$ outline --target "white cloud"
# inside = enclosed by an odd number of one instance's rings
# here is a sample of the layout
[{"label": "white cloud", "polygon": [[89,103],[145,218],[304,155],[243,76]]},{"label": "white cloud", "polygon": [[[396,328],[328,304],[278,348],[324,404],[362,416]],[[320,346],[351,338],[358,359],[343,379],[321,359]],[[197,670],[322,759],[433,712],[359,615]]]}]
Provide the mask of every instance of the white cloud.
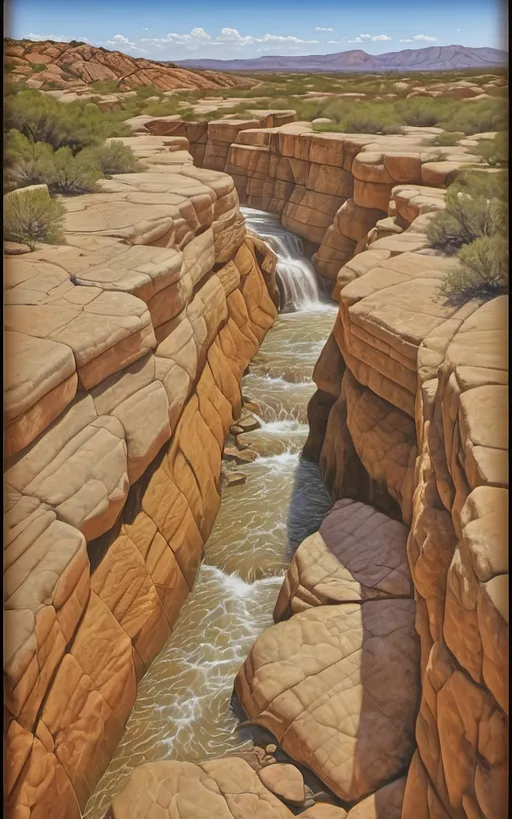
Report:
[{"label": "white cloud", "polygon": [[71,37],[62,35],[48,34],[43,35],[35,33],[30,33],[25,35],[24,39],[33,41],[40,42],[48,40],[52,40],[58,42],[70,42],[71,40],[75,40],[81,42],[88,42],[88,39],[84,37]]},{"label": "white cloud", "polygon": [[191,37],[194,37],[203,40],[211,40],[211,38],[209,34],[201,27],[197,27],[193,29],[192,29],[190,33]]},{"label": "white cloud", "polygon": [[304,40],[291,35],[282,35],[266,34],[261,37],[247,36],[242,36],[237,29],[229,28],[222,28],[219,36],[217,40],[243,46],[256,43],[270,43],[294,45],[311,44],[318,44],[319,40]]},{"label": "white cloud", "polygon": [[104,41],[109,45],[113,45],[118,46],[122,45],[127,46],[131,46],[132,48],[136,48],[135,43],[130,41],[128,38],[121,34],[115,34],[111,40]]},{"label": "white cloud", "polygon": [[144,28],[143,26],[142,31],[147,31],[150,29],[146,28]]},{"label": "white cloud", "polygon": [[437,38],[435,37],[430,36],[422,34],[417,34],[419,35],[414,35],[412,39],[416,41],[428,41],[433,42],[437,40]]},{"label": "white cloud", "polygon": [[349,40],[350,43],[361,43],[366,40],[374,42],[381,41],[388,41],[392,39],[391,37],[385,34],[372,35],[368,34],[361,34],[352,40]]},{"label": "white cloud", "polygon": [[341,44],[344,42],[348,41],[346,37],[344,37],[339,40],[331,40],[327,41],[327,44]]},{"label": "white cloud", "polygon": [[400,42],[403,43],[411,43],[412,41],[412,39],[410,38],[406,38],[404,39],[400,39]]},{"label": "white cloud", "polygon": [[315,27],[314,31],[315,30],[317,32],[333,32],[334,30],[333,28],[327,27]]}]

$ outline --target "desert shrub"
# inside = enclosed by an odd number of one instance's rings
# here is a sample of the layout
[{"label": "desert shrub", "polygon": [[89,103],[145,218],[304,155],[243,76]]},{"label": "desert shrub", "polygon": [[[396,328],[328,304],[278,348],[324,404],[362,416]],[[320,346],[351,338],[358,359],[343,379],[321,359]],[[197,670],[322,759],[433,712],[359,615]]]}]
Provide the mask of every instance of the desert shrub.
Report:
[{"label": "desert shrub", "polygon": [[32,63],[31,65],[33,73],[37,73],[45,71],[47,67],[45,64],[37,63]]},{"label": "desert shrub", "polygon": [[451,185],[446,194],[446,210],[438,212],[429,223],[426,234],[432,246],[451,254],[456,252],[458,264],[444,276],[436,295],[436,299],[459,305],[472,298],[489,298],[508,291],[508,236],[506,175],[502,173],[474,172],[461,176]]},{"label": "desert shrub", "polygon": [[55,151],[64,146],[70,147],[75,153],[87,146],[101,144],[107,138],[114,135],[120,135],[119,118],[110,113],[102,112],[95,106],[82,101],[76,101],[69,103],[62,103],[50,96],[36,91],[29,90],[10,95],[6,98],[4,108],[4,130],[17,129],[33,142],[48,142]]},{"label": "desert shrub", "polygon": [[6,194],[4,198],[4,240],[24,243],[33,249],[37,242],[54,243],[64,243],[63,228],[64,208],[61,202],[51,198],[47,189],[37,189],[35,190],[17,191]]},{"label": "desert shrub", "polygon": [[508,242],[507,237],[499,232],[491,236],[481,236],[469,244],[461,248],[458,254],[458,265],[444,276],[437,294],[439,300],[444,300],[457,305],[473,298],[488,299],[509,291],[509,275]]},{"label": "desert shrub", "polygon": [[435,214],[428,224],[427,237],[431,246],[448,254],[454,254],[463,246],[469,244],[482,236],[492,236],[497,233],[504,233],[507,220],[507,210],[503,187],[503,180],[497,180],[493,173],[474,173],[469,177],[459,177],[448,189],[445,197],[446,209]]},{"label": "desert shrub", "polygon": [[465,134],[461,132],[444,132],[437,135],[430,143],[430,145],[435,146],[453,146],[457,145],[460,140],[464,138]]},{"label": "desert shrub", "polygon": [[53,192],[70,195],[74,195],[93,192],[97,190],[97,181],[104,176],[95,152],[90,149],[86,149],[74,156],[70,147],[66,146],[56,151],[53,156],[53,170],[49,184],[49,188]]},{"label": "desert shrub", "polygon": [[53,150],[49,144],[42,142],[33,143],[18,131],[12,129],[6,136],[4,142],[4,191],[35,184],[48,183],[51,179],[53,171]]},{"label": "desert shrub", "polygon": [[447,110],[445,117],[440,117],[438,123],[444,130],[462,132],[466,134],[473,134],[491,131],[500,131],[508,129],[508,107],[504,100],[497,99],[467,101],[463,100],[452,103],[452,107]]},{"label": "desert shrub", "polygon": [[481,139],[477,148],[473,149],[473,152],[481,157],[486,164],[492,167],[499,167],[508,164],[508,136],[506,132],[500,132],[492,139]]},{"label": "desert shrub", "polygon": [[148,116],[168,116],[176,114],[181,114],[185,109],[180,106],[180,100],[177,98],[165,98],[160,102],[156,102],[145,103],[141,109],[141,113]]},{"label": "desert shrub", "polygon": [[[116,148],[109,150],[109,146],[96,149],[90,148],[74,155],[70,147],[64,146],[55,152],[49,144],[42,142],[33,143],[19,132],[11,130],[6,136],[4,158],[4,191],[36,184],[46,184],[51,192],[71,195],[92,192],[97,189],[96,182],[104,175],[100,158],[104,155],[106,162],[112,164],[117,155],[118,166],[122,160]],[[136,161],[129,147],[126,152],[121,152],[125,168],[131,160],[131,168]]]},{"label": "desert shrub", "polygon": [[118,87],[118,80],[97,80],[91,84],[91,88],[99,94],[109,94],[119,90]]},{"label": "desert shrub", "polygon": [[138,160],[129,146],[125,145],[120,141],[111,141],[111,142],[94,150],[94,156],[103,174],[110,175],[125,173],[131,173],[139,171],[143,169],[142,163]]},{"label": "desert shrub", "polygon": [[138,86],[135,90],[137,96],[142,99],[146,99],[153,96],[163,97],[162,90],[151,84],[147,84],[149,85]]}]

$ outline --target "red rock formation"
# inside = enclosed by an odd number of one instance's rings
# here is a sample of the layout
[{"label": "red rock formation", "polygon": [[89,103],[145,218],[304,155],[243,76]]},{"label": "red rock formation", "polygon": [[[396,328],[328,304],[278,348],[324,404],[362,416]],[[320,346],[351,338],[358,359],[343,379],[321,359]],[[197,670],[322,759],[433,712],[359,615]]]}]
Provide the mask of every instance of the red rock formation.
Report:
[{"label": "red rock formation", "polygon": [[[111,51],[83,43],[79,44],[44,41],[38,42],[9,40],[4,52],[6,62],[11,63],[11,75],[13,79],[30,79],[41,87],[44,83],[53,82],[63,89],[86,87],[97,80],[116,80],[119,91],[127,91],[145,85],[153,85],[163,91],[178,89],[206,89],[241,87],[248,87],[255,82],[234,75],[211,71],[195,71],[179,67],[172,63],[133,57],[117,51]],[[44,70],[33,71],[36,66],[44,66]]]}]

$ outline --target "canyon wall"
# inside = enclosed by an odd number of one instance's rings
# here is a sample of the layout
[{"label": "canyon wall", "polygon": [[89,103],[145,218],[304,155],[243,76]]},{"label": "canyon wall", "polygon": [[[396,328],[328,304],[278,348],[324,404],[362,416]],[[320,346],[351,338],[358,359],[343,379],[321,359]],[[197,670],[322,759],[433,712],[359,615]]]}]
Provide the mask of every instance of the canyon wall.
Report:
[{"label": "canyon wall", "polygon": [[5,273],[5,534],[4,569],[5,653],[4,657],[6,758],[5,797],[8,815],[77,818],[112,756],[134,703],[139,680],[167,640],[192,584],[220,502],[222,452],[228,429],[241,410],[240,378],[276,316],[275,257],[257,239],[248,237],[232,179],[225,174],[195,168],[185,140],[150,137],[133,140],[148,170],[100,182],[102,192],[66,199],[65,245],[28,248],[7,243]]},{"label": "canyon wall", "polygon": [[[454,261],[424,247],[411,252],[411,243],[425,239],[425,226],[432,212],[445,206],[437,191],[405,185],[393,188],[389,215],[398,213],[409,225],[402,234],[380,240],[372,230],[359,254],[340,270],[335,290],[339,303],[338,317],[313,374],[318,388],[309,405],[310,434],[304,455],[316,461],[336,503],[317,533],[303,542],[292,561],[274,612],[276,623],[257,642],[235,681],[235,689],[248,717],[272,731],[291,758],[308,766],[331,788],[351,815],[377,819],[410,819],[414,814],[426,819],[503,819],[507,814],[508,788],[508,373],[507,348],[508,296],[449,307],[436,301],[436,288]],[[395,781],[401,797],[392,803],[384,786]],[[416,648],[412,623],[420,641]]]},{"label": "canyon wall", "polygon": [[[408,227],[414,206],[401,201],[405,217],[393,207],[392,190],[402,184],[441,189],[455,177],[461,166],[478,160],[470,151],[485,134],[460,140],[456,146],[442,148],[430,144],[442,129],[405,127],[403,135],[316,133],[310,123],[290,122],[290,111],[268,111],[248,120],[221,120],[206,122],[182,122],[171,117],[154,119],[142,116],[132,121],[132,127],[151,134],[184,136],[189,139],[196,164],[229,173],[234,179],[241,203],[279,215],[283,226],[302,237],[320,276],[334,283],[340,268],[365,246],[368,232],[378,224],[380,238],[391,237]],[[419,248],[419,236],[409,233],[409,251]],[[429,210],[426,202],[422,210]]]}]

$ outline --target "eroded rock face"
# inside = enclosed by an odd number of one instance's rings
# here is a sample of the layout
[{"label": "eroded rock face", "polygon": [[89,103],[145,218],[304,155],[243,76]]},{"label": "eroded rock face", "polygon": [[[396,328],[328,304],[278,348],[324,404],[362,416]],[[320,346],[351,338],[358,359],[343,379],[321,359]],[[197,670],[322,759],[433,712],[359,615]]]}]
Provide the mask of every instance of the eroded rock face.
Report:
[{"label": "eroded rock face", "polygon": [[[426,819],[472,816],[505,817],[507,800],[508,658],[508,565],[507,530],[508,480],[504,464],[508,456],[506,331],[508,299],[502,296],[485,303],[472,301],[456,309],[433,300],[438,281],[451,262],[428,252],[420,245],[431,213],[445,206],[436,189],[406,184],[393,187],[387,216],[393,222],[378,228],[388,235],[369,233],[359,246],[358,255],[339,270],[336,295],[340,303],[339,317],[314,373],[319,390],[308,408],[312,447],[334,499],[351,495],[387,511],[387,502],[363,476],[368,475],[400,503],[401,518],[411,526],[407,548],[416,604],[415,623],[421,646],[421,700],[416,726],[417,747],[408,776],[401,815],[405,818],[418,813]],[[289,570],[278,607],[278,615],[327,601],[345,591],[343,573],[333,561],[333,548],[321,532],[300,547]],[[343,376],[326,380],[327,369]],[[363,810],[364,800],[351,813]],[[318,555],[313,568],[310,555]]]},{"label": "eroded rock face", "polygon": [[221,455],[227,432],[241,411],[240,378],[277,313],[265,281],[274,286],[275,257],[246,235],[232,179],[223,174],[195,168],[180,140],[140,137],[137,147],[149,170],[102,182],[102,192],[66,200],[66,246],[43,246],[33,252],[8,257],[5,270],[7,347],[6,398],[5,528],[4,577],[6,618],[5,689],[8,769],[6,803],[10,815],[78,816],[113,754],[135,700],[138,681],[168,638],[193,581],[220,502]]}]

